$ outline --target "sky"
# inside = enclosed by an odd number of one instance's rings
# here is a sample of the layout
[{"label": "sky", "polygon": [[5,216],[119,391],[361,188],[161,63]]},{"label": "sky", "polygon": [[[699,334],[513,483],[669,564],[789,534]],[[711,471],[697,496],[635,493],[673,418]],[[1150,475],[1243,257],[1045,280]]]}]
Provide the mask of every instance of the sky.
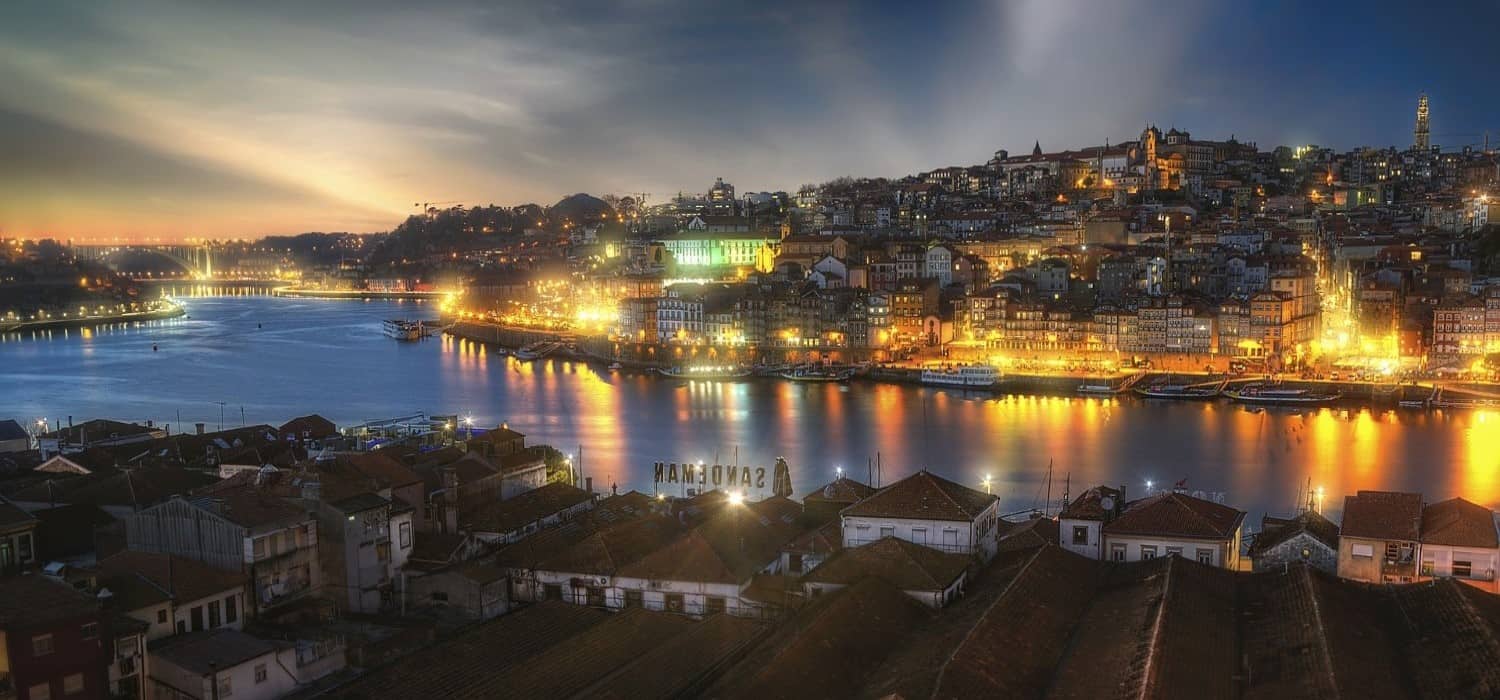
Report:
[{"label": "sky", "polygon": [[1490,33],[1500,12],[1498,3],[1352,1],[1223,3],[1170,0],[1018,0],[999,2],[682,2],[671,0],[600,2],[394,1],[10,0],[0,4],[0,236],[114,240],[251,237],[309,231],[384,231],[399,223],[420,202],[548,205],[570,193],[649,193],[648,202],[705,190],[720,176],[742,191],[787,190],[844,175],[897,177],[947,165],[984,163],[995,151],[1057,150],[1137,137],[1146,124],[1188,129],[1197,137],[1275,144],[1408,145],[1418,93],[1431,95],[1433,141],[1446,146],[1478,144],[1486,128],[1500,142],[1500,58]]}]

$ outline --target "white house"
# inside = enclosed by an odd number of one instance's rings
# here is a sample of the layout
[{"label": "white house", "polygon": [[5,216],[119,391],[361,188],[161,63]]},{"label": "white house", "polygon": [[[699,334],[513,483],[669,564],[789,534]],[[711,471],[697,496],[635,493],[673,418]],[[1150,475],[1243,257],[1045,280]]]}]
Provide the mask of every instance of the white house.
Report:
[{"label": "white house", "polygon": [[948,552],[975,555],[988,562],[997,551],[998,498],[940,477],[924,470],[891,485],[841,511],[840,516],[844,549],[858,547],[886,537],[893,537]]},{"label": "white house", "polygon": [[952,274],[954,254],[952,249],[942,244],[929,248],[926,252],[924,260],[924,271],[923,276],[937,279],[940,285],[945,287],[952,283]]},{"label": "white house", "polygon": [[461,529],[471,534],[480,541],[490,545],[503,545],[510,544],[544,529],[587,512],[594,507],[594,495],[571,485],[558,482],[543,486],[503,501],[484,503],[462,514]]},{"label": "white house", "polygon": [[124,551],[98,561],[99,588],[109,591],[111,606],[125,615],[147,624],[146,641],[153,641],[174,635],[222,628],[241,630],[249,613],[247,596],[248,576],[239,569],[222,569],[183,557],[146,552]]},{"label": "white house", "polygon": [[1234,570],[1240,569],[1240,543],[1245,513],[1221,504],[1175,492],[1154,495],[1129,503],[1121,514],[1102,525],[1102,550],[1111,561],[1140,561],[1173,554],[1194,559],[1203,564]]},{"label": "white house", "polygon": [[807,597],[812,598],[851,585],[867,577],[880,578],[919,602],[935,609],[941,608],[961,595],[972,558],[964,554],[948,553],[893,537],[887,537],[868,545],[840,551],[802,578],[803,588]]},{"label": "white house", "polygon": [[1102,529],[1104,524],[1122,513],[1125,504],[1123,490],[1105,486],[1097,486],[1087,490],[1063,508],[1059,514],[1059,545],[1068,550],[1089,558],[1099,560],[1104,558],[1102,547]]},{"label": "white house", "polygon": [[233,698],[237,700],[271,700],[288,695],[299,687],[344,668],[343,645],[331,642],[320,645],[305,643],[282,643],[261,639],[236,630],[219,629],[177,636],[152,649],[150,669],[150,697],[162,700],[201,700]]},{"label": "white house", "polygon": [[1497,582],[1497,571],[1500,567],[1500,537],[1496,528],[1496,513],[1487,508],[1460,498],[1453,498],[1423,507],[1420,552],[1420,580],[1450,577],[1489,592],[1500,592]]}]

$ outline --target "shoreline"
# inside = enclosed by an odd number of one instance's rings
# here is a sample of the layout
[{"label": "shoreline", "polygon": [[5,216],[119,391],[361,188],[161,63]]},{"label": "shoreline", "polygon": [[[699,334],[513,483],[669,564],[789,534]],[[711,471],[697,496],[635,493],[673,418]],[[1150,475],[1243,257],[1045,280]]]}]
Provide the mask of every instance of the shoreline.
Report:
[{"label": "shoreline", "polygon": [[[1136,375],[1124,374],[1107,377],[1012,373],[1006,374],[993,386],[968,388],[926,384],[920,381],[920,368],[875,366],[850,381],[919,387],[984,396],[1066,397],[1112,399],[1128,398],[1146,402],[1203,403],[1221,402],[1251,409],[1272,411],[1362,408],[1421,410],[1486,408],[1490,406],[1439,406],[1426,404],[1437,386],[1429,384],[1396,384],[1369,382],[1313,380],[1286,377],[1279,380],[1288,387],[1330,389],[1340,393],[1340,398],[1314,404],[1260,404],[1236,401],[1222,395],[1199,399],[1177,399],[1142,396],[1129,389],[1111,393],[1086,393],[1078,391],[1081,385],[1104,383],[1118,385]],[[543,340],[562,341],[572,336],[568,332],[512,327],[468,321],[456,324],[444,332],[457,338],[513,350],[526,344]],[[586,350],[587,340],[579,337],[577,350],[562,348],[548,357],[601,366],[618,361],[626,372],[654,373],[663,363],[613,358]],[[1206,383],[1224,381],[1229,387],[1269,380],[1265,375],[1193,375],[1195,382]],[[1170,372],[1152,371],[1141,374],[1141,381],[1175,376]],[[767,375],[725,381],[785,380]],[[1421,407],[1403,406],[1401,402],[1424,401]],[[483,333],[474,332],[476,326],[486,329]]]},{"label": "shoreline", "polygon": [[36,321],[24,321],[7,324],[0,322],[0,334],[22,333],[32,331],[66,328],[88,328],[119,323],[135,323],[148,321],[163,320],[185,316],[187,312],[183,306],[174,304],[171,308],[137,312],[129,312],[111,315],[76,318],[61,318]]},{"label": "shoreline", "polygon": [[271,290],[271,295],[279,297],[298,298],[360,300],[443,300],[449,292],[434,292],[412,291],[390,292],[363,290],[325,290],[299,289],[288,287],[278,287]]}]

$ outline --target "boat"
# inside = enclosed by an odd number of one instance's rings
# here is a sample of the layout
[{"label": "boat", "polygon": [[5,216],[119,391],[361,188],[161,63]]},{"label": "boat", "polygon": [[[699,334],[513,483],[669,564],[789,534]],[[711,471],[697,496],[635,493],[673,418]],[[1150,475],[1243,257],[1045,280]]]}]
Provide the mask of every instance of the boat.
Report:
[{"label": "boat", "polygon": [[791,381],[816,383],[821,382],[838,382],[847,381],[854,373],[852,369],[821,368],[809,367],[801,367],[782,371],[778,373],[780,377]]},{"label": "boat", "polygon": [[383,331],[386,336],[397,340],[410,341],[419,340],[422,336],[421,322],[402,319],[388,319],[383,322]]},{"label": "boat", "polygon": [[521,361],[530,361],[538,359],[542,356],[541,348],[542,344],[538,343],[534,343],[518,349],[513,353],[514,357]]},{"label": "boat", "polygon": [[1077,393],[1085,395],[1114,395],[1123,393],[1126,389],[1109,384],[1091,384],[1086,382],[1077,386]]},{"label": "boat", "polygon": [[620,362],[616,361],[617,362],[612,362],[608,365],[607,369],[611,371],[619,371],[623,370],[623,366]]},{"label": "boat", "polygon": [[1227,388],[1221,393],[1232,400],[1243,403],[1273,405],[1318,405],[1330,403],[1343,397],[1340,392],[1288,387],[1279,384],[1265,383],[1250,383],[1233,390]]},{"label": "boat", "polygon": [[1140,396],[1148,398],[1185,400],[1206,400],[1218,397],[1221,391],[1221,385],[1187,385],[1160,383],[1142,387],[1136,387],[1134,391]]},{"label": "boat", "polygon": [[1000,373],[998,369],[988,365],[967,365],[953,368],[923,370],[920,376],[921,383],[927,385],[982,389],[992,387],[1000,380]]},{"label": "boat", "polygon": [[752,368],[737,366],[693,365],[689,366],[676,366],[668,368],[657,368],[656,371],[663,376],[681,379],[707,381],[724,381],[742,379],[752,376],[753,372]]}]

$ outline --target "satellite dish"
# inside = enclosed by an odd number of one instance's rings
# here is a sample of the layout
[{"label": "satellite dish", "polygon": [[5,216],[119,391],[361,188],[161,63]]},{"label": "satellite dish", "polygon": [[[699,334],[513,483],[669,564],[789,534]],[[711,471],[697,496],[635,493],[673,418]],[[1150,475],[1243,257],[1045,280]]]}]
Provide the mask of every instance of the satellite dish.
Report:
[{"label": "satellite dish", "polygon": [[1101,506],[1106,510],[1113,510],[1115,504],[1113,496],[1106,496],[1101,499]]}]

